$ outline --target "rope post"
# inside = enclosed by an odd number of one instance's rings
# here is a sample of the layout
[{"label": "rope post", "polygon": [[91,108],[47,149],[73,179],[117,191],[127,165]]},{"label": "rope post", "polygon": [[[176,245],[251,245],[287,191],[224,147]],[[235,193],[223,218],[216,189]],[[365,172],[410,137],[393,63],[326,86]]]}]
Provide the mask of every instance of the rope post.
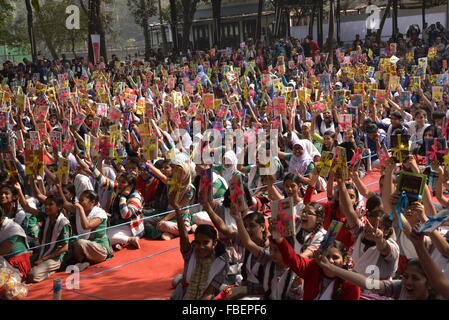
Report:
[{"label": "rope post", "polygon": [[54,278],[53,289],[53,300],[62,300],[62,281],[60,278],[56,278],[55,280]]},{"label": "rope post", "polygon": [[368,172],[372,170],[372,164],[371,155],[371,151],[368,147],[367,149],[367,170]]}]

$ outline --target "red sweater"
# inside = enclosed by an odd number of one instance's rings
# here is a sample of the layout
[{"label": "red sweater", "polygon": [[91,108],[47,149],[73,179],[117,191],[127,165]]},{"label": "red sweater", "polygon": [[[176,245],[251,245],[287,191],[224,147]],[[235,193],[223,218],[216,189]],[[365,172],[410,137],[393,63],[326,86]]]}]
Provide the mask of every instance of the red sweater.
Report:
[{"label": "red sweater", "polygon": [[[338,207],[334,209],[334,202],[330,201],[323,204],[325,213],[323,228],[327,231],[333,219],[344,223],[346,220],[346,218],[342,216],[340,211]],[[355,240],[352,236],[350,230],[343,226],[336,239],[346,245],[347,248],[351,248],[354,244]]]},{"label": "red sweater", "polygon": [[[283,261],[300,277],[304,279],[304,300],[314,300],[320,293],[320,286],[325,275],[314,259],[308,259],[297,255],[289,243],[284,239],[282,243],[277,245],[282,255]],[[360,300],[360,287],[346,281],[343,281],[342,286],[342,293],[338,300]]]}]

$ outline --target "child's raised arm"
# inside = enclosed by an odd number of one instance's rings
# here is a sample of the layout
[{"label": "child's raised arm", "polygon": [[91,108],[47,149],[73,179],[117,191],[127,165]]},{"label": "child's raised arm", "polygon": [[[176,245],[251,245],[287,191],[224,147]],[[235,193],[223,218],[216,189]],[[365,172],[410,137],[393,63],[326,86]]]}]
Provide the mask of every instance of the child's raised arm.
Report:
[{"label": "child's raised arm", "polygon": [[[323,255],[318,255],[316,261],[323,270],[327,270],[331,272],[341,279],[348,281],[364,289],[372,290],[374,292],[381,295],[385,294],[385,284],[381,281],[374,279],[369,279],[363,275],[352,271],[346,270],[335,265],[330,263],[328,259]],[[371,289],[376,288],[378,289]]]},{"label": "child's raised arm", "polygon": [[256,258],[259,256],[259,252],[261,248],[257,244],[252,241],[244,225],[243,220],[241,213],[240,209],[239,211],[240,206],[238,206],[233,203],[231,203],[231,213],[232,217],[236,220],[238,230],[242,243],[247,250]]},{"label": "child's raised arm", "polygon": [[188,253],[191,249],[191,245],[189,240],[188,233],[185,226],[184,221],[181,214],[181,209],[177,204],[173,203],[173,199],[169,201],[173,209],[174,207],[178,227],[180,239],[180,249],[182,254],[184,254]]},{"label": "child's raised arm", "polygon": [[237,232],[231,228],[227,226],[223,220],[215,211],[212,207],[211,202],[207,202],[203,204],[202,205],[204,209],[205,209],[214,225],[217,229],[217,230],[223,234],[229,239],[234,240],[236,236]]}]

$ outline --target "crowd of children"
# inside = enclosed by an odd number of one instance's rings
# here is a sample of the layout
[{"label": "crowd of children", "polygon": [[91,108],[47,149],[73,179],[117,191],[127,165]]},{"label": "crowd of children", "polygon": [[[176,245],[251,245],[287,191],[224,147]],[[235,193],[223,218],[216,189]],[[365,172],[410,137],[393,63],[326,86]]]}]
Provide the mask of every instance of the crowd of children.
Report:
[{"label": "crowd of children", "polygon": [[[448,137],[449,74],[440,38],[436,35],[425,44],[419,39],[392,39],[386,43],[354,41],[354,48],[338,48],[330,53],[310,49],[310,37],[305,42],[280,40],[271,47],[243,42],[240,48],[192,52],[168,59],[102,62],[75,72],[67,64],[34,74],[32,66],[17,74],[10,64],[0,91],[0,147],[2,169],[0,179],[0,256],[21,273],[23,283],[40,283],[71,264],[82,270],[113,257],[115,251],[128,247],[140,249],[142,238],[160,242],[178,237],[185,270],[174,282],[173,299],[263,299],[278,300],[445,299],[449,297],[449,247],[447,230],[449,173]],[[372,192],[361,178],[381,175]],[[326,192],[326,202],[313,201],[315,194]]]}]

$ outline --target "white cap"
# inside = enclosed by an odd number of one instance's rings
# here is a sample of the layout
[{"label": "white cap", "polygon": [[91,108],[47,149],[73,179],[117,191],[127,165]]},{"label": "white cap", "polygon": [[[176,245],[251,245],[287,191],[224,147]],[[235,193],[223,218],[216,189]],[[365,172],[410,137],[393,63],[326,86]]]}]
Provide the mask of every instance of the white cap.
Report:
[{"label": "white cap", "polygon": [[335,85],[336,86],[344,87],[343,86],[341,82],[336,82]]}]

